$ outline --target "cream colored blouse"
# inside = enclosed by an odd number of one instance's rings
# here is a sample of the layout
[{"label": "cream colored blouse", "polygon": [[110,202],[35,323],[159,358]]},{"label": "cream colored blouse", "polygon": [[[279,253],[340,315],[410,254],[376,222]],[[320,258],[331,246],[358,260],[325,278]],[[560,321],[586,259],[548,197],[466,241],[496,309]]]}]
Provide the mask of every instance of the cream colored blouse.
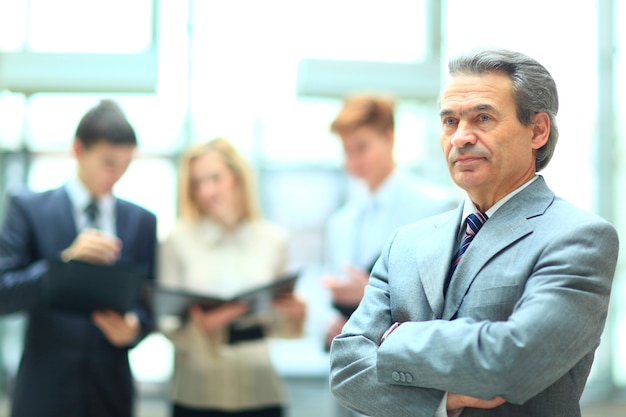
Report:
[{"label": "cream colored blouse", "polygon": [[[175,226],[165,241],[160,245],[158,278],[161,284],[207,293],[236,293],[250,287],[269,282],[285,271],[287,260],[287,239],[285,233],[275,225],[263,220],[246,222],[233,232],[226,232],[215,222],[208,218],[193,222],[181,222]],[[185,406],[200,408],[214,408],[232,411],[285,404],[285,397],[282,384],[272,365],[267,344],[263,339],[229,345],[227,339],[227,328],[208,334],[203,333],[191,322],[178,322],[161,318],[158,325],[175,346],[175,368],[170,390],[172,401]],[[282,327],[293,330],[291,336],[301,331],[301,323],[291,324]]]}]

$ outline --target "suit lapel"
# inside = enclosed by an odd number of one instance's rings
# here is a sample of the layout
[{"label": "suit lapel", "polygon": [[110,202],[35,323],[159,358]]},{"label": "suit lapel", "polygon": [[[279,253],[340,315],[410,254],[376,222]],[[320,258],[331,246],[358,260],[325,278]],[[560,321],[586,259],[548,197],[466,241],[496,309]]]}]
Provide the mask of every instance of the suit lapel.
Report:
[{"label": "suit lapel", "polygon": [[130,249],[128,245],[129,241],[129,234],[132,233],[131,223],[130,225],[131,220],[127,209],[122,202],[116,197],[114,207],[115,219],[116,235],[123,243],[122,247],[121,260],[124,261],[126,260],[126,255],[129,249]]},{"label": "suit lapel", "polygon": [[542,177],[540,177],[497,210],[494,214],[485,224],[469,246],[455,272],[452,278],[445,303],[443,319],[450,320],[459,309],[466,293],[479,272],[496,254],[533,231],[528,219],[543,214],[554,198],[554,194],[548,189]]},{"label": "suit lapel", "polygon": [[[451,215],[443,218],[438,222],[432,223],[432,230],[426,230],[424,234],[433,238],[418,239],[418,245],[416,253],[418,275],[427,298],[434,315],[438,318],[442,315],[444,306],[443,287],[444,277],[447,275],[450,261],[455,244],[462,212],[462,205]],[[449,246],[447,251],[441,251],[442,246],[433,241],[438,237],[445,245]]]},{"label": "suit lapel", "polygon": [[71,244],[78,234],[76,227],[76,222],[74,216],[74,209],[64,186],[55,190],[55,199],[58,203],[50,208],[55,211],[55,215],[50,218],[55,220],[49,223],[55,224],[61,246],[67,247]]}]

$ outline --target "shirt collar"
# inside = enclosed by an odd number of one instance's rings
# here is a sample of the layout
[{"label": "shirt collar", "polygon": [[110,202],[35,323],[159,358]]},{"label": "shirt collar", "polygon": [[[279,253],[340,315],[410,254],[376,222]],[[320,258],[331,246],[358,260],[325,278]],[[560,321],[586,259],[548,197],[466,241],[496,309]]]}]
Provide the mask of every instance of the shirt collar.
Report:
[{"label": "shirt collar", "polygon": [[392,196],[396,187],[393,185],[397,183],[397,179],[400,175],[397,169],[394,169],[381,183],[372,193],[368,191],[367,196],[367,201],[371,204],[378,206],[384,205],[387,201],[394,201],[394,198]]},{"label": "shirt collar", "polygon": [[213,246],[227,242],[242,243],[246,241],[251,234],[251,221],[247,219],[242,221],[234,230],[226,230],[217,222],[213,219],[207,216],[204,216],[197,220],[197,227],[196,229],[201,237],[201,239],[206,245]]},{"label": "shirt collar", "polygon": [[[91,193],[80,179],[77,173],[69,178],[65,185],[69,197],[75,213],[82,213],[92,199]],[[115,197],[110,193],[97,198],[98,207],[103,216],[113,216],[114,208]]]},{"label": "shirt collar", "polygon": [[[535,176],[519,187],[508,194],[497,202],[490,208],[486,212],[488,218],[492,217],[494,213],[508,201],[537,179],[540,175],[535,175]],[[467,194],[464,201],[463,214],[461,218],[460,229],[463,233],[465,226],[465,220],[469,214],[474,213],[478,211],[474,204],[471,200]]]}]

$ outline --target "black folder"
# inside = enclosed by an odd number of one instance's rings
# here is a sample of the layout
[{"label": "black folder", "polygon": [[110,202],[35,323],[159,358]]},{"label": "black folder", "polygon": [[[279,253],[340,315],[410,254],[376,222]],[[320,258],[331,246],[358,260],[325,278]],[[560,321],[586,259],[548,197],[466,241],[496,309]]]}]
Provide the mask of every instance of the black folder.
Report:
[{"label": "black folder", "polygon": [[78,261],[64,262],[60,260],[52,259],[48,261],[49,267],[48,273],[43,277],[43,294],[49,306],[54,309],[72,312],[89,314],[97,310],[111,310],[123,313],[130,311],[135,308],[140,299],[145,284],[147,280],[147,271],[140,266],[131,264],[119,265],[101,265]]},{"label": "black folder", "polygon": [[267,284],[248,289],[236,295],[226,297],[208,294],[160,285],[155,285],[153,289],[153,305],[156,315],[170,315],[184,317],[188,314],[189,306],[198,305],[203,309],[208,310],[229,302],[243,302],[249,306],[248,314],[255,314],[270,311],[272,301],[284,294],[293,292],[299,272],[291,272],[281,276]]}]

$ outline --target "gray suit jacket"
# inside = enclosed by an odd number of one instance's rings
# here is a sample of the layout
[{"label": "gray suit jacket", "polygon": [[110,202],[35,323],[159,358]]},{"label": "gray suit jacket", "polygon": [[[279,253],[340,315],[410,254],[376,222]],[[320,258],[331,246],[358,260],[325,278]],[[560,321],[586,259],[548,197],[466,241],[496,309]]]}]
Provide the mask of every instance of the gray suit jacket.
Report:
[{"label": "gray suit jacket", "polygon": [[[618,239],[614,228],[601,218],[583,211],[555,196],[540,177],[501,207],[485,224],[469,247],[453,276],[447,296],[443,296],[443,284],[455,247],[463,207],[401,228],[386,246],[373,271],[362,302],[339,336],[333,342],[331,350],[331,389],[342,404],[358,412],[375,417],[432,416],[446,391],[487,399],[502,395],[508,403],[491,410],[466,408],[461,416],[580,417],[579,402],[604,326],[618,251]],[[379,347],[381,335],[396,321],[403,323]]]}]

